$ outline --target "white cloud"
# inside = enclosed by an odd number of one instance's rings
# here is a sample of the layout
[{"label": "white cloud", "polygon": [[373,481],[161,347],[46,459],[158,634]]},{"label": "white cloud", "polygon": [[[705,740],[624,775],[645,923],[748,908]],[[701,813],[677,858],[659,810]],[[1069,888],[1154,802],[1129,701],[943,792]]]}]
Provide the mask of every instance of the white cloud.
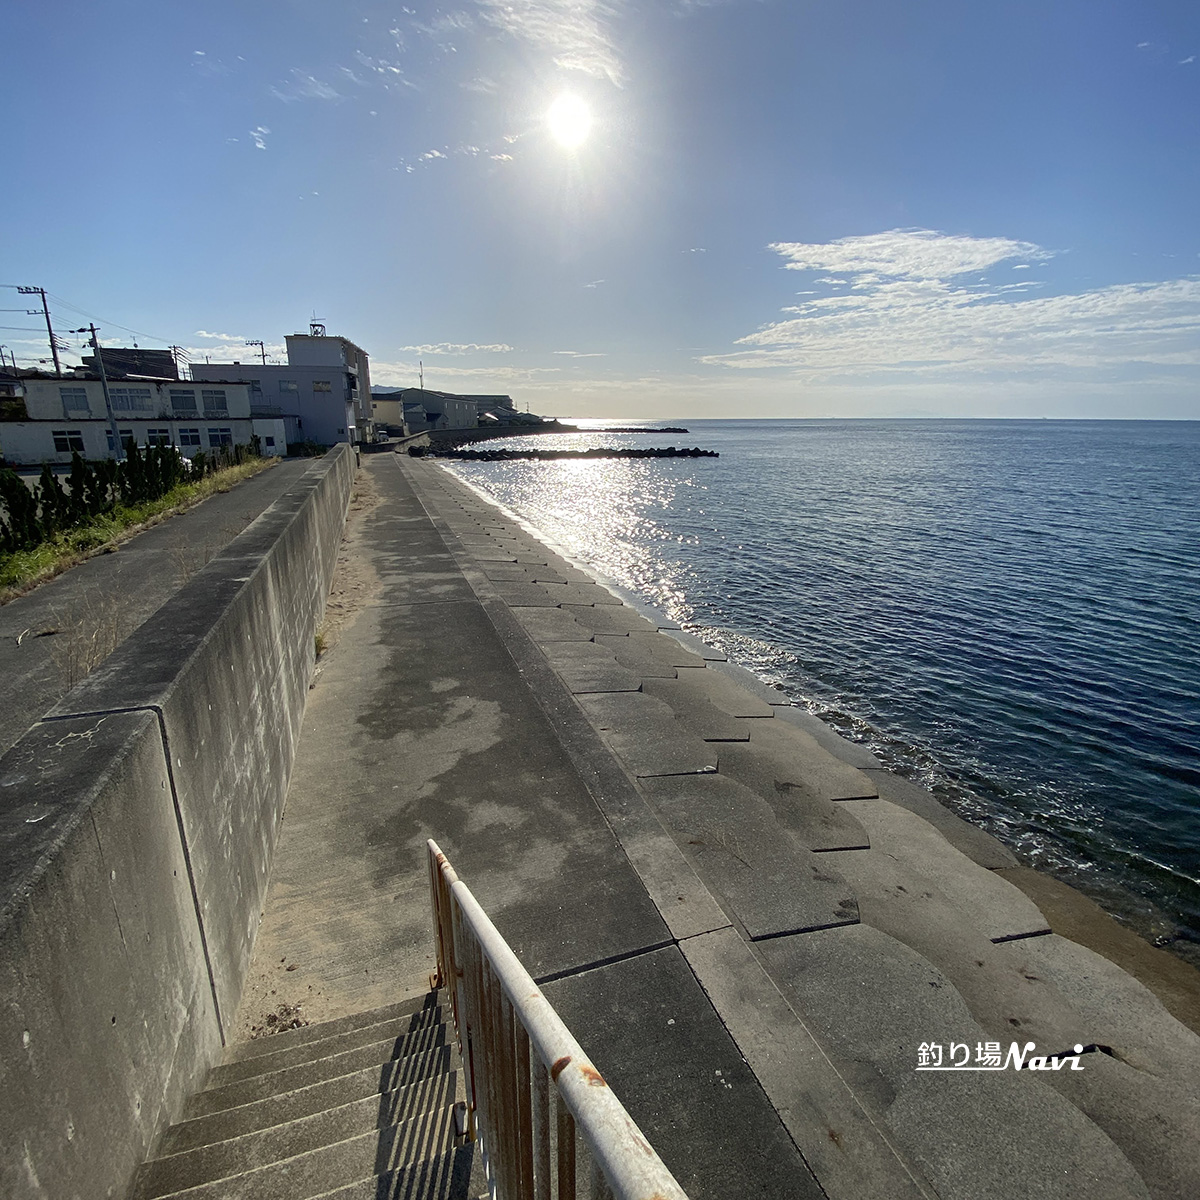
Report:
[{"label": "white cloud", "polygon": [[203,330],[194,331],[194,336],[206,339],[232,343],[234,342],[241,343],[246,339],[241,335],[230,335],[222,333],[216,333]]},{"label": "white cloud", "polygon": [[261,125],[248,132],[257,149],[265,150],[266,146],[265,137],[271,133],[269,128]]},{"label": "white cloud", "polygon": [[595,289],[604,284],[607,281],[604,279],[597,279],[582,285],[587,289]]},{"label": "white cloud", "polygon": [[998,238],[973,238],[922,231],[894,231],[824,244],[777,243],[773,247],[792,269],[839,269],[851,277],[850,291],[821,297],[784,310],[790,319],[774,322],[738,340],[743,350],[701,358],[706,364],[740,368],[785,368],[813,378],[860,378],[883,373],[985,375],[1105,371],[1140,363],[1175,369],[1200,366],[1200,277],[1112,286],[1075,294],[1031,297],[1026,293],[1035,283],[996,286],[960,280],[959,276],[1017,257],[1044,261],[1050,253],[1030,243]]},{"label": "white cloud", "polygon": [[[237,360],[248,366],[261,362],[259,347],[246,345],[246,339],[241,335],[233,335],[197,330],[192,336],[202,339],[222,343],[217,346],[208,345],[180,347],[193,364],[203,365],[206,356],[213,357],[220,355],[217,361],[228,363]],[[284,342],[276,343],[267,342],[264,347],[269,360],[281,361],[286,359],[286,346]]]},{"label": "white cloud", "polygon": [[465,344],[445,342],[441,343],[403,346],[402,351],[434,355],[460,355],[474,353],[509,353],[515,350],[513,346],[506,344],[479,344],[471,343]]},{"label": "white cloud", "polygon": [[[978,238],[921,229],[898,229],[878,234],[844,238],[825,244],[775,243],[769,247],[785,258],[787,270],[819,270],[844,274],[898,277],[917,279],[944,279],[982,270],[1009,259],[1043,259],[1051,256],[1035,244],[1002,238]],[[829,279],[824,282],[847,282],[839,279]]]},{"label": "white cloud", "polygon": [[623,70],[608,24],[625,8],[625,0],[476,0],[481,16],[487,23],[538,50],[548,53],[556,65],[617,83],[622,80]]},{"label": "white cloud", "polygon": [[574,358],[592,358],[607,357],[603,352],[578,352],[570,350],[558,350],[551,353],[556,355],[567,356]]},{"label": "white cloud", "polygon": [[[427,369],[424,373],[426,388],[454,390],[459,386],[455,381],[462,380],[475,386],[472,390],[492,392],[523,384],[530,384],[560,373],[560,368],[527,368],[508,365],[492,367],[452,367],[438,363],[435,370]],[[385,361],[373,358],[371,364],[372,382],[387,386],[417,386],[420,368],[417,361]]]},{"label": "white cloud", "polygon": [[1178,65],[1188,65],[1194,63],[1196,60],[1196,55],[1192,55],[1180,61]]}]

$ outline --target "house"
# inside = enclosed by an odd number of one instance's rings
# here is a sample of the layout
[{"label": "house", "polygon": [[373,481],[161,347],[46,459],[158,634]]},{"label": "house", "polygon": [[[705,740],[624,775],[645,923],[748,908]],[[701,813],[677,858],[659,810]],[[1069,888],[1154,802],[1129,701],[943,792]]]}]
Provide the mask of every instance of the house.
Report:
[{"label": "house", "polygon": [[123,445],[131,437],[137,445],[176,445],[185,457],[223,445],[248,444],[258,435],[263,454],[283,454],[286,446],[284,422],[277,418],[262,418],[252,415],[250,387],[241,383],[205,384],[198,382],[128,376],[110,379],[107,386],[113,419],[111,423],[100,376],[81,367],[62,377],[43,372],[23,372],[0,379],[0,453],[7,465],[68,464],[75,452],[91,460],[115,456],[113,424]]},{"label": "house", "polygon": [[313,322],[309,333],[289,335],[286,339],[288,365],[245,363],[191,365],[193,383],[243,383],[250,389],[252,409],[257,415],[282,418],[286,425],[288,442],[308,441],[323,445],[372,441],[374,428],[367,352],[345,338],[326,334],[324,325]]},{"label": "house", "polygon": [[399,389],[375,389],[372,394],[372,404],[376,421],[394,428],[402,426],[406,435],[436,429],[472,429],[478,426],[478,411],[474,399],[424,388],[403,388]]}]

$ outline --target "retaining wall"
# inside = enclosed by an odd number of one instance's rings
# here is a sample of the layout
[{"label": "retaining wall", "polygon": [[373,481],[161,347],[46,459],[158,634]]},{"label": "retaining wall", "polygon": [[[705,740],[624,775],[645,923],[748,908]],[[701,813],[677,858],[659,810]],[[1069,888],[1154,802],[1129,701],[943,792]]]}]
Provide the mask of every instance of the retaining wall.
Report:
[{"label": "retaining wall", "polygon": [[0,759],[0,1142],[0,1193],[6,1197],[123,1197],[139,1163],[217,1058],[237,1003],[257,930],[313,665],[313,636],[324,609],[347,511],[355,461],[351,447],[336,446]]}]

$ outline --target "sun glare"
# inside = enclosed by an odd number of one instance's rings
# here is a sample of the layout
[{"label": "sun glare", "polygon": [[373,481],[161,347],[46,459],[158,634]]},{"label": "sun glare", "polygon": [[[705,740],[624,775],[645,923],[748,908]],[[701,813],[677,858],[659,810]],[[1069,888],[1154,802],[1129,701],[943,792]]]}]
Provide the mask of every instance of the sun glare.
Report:
[{"label": "sun glare", "polygon": [[586,139],[593,123],[591,113],[585,102],[576,96],[569,94],[563,94],[556,99],[551,106],[547,115],[547,121],[552,135],[564,148],[573,149],[579,147]]}]

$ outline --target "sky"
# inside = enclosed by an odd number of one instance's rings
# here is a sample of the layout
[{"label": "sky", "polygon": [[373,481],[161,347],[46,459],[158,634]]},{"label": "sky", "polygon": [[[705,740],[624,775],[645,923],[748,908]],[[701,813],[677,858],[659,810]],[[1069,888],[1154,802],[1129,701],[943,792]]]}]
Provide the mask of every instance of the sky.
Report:
[{"label": "sky", "polygon": [[11,284],[46,288],[55,325],[79,359],[80,337],[64,332],[94,318],[105,344],[178,345],[197,363],[251,359],[253,339],[282,362],[284,336],[318,320],[368,351],[374,385],[416,386],[512,396],[522,409],[568,417],[1066,417],[1200,419],[1200,6],[1189,0],[460,0],[445,4],[297,0],[3,1],[5,59],[0,98],[7,170],[0,196],[0,342],[26,367],[49,355],[43,327]]}]

